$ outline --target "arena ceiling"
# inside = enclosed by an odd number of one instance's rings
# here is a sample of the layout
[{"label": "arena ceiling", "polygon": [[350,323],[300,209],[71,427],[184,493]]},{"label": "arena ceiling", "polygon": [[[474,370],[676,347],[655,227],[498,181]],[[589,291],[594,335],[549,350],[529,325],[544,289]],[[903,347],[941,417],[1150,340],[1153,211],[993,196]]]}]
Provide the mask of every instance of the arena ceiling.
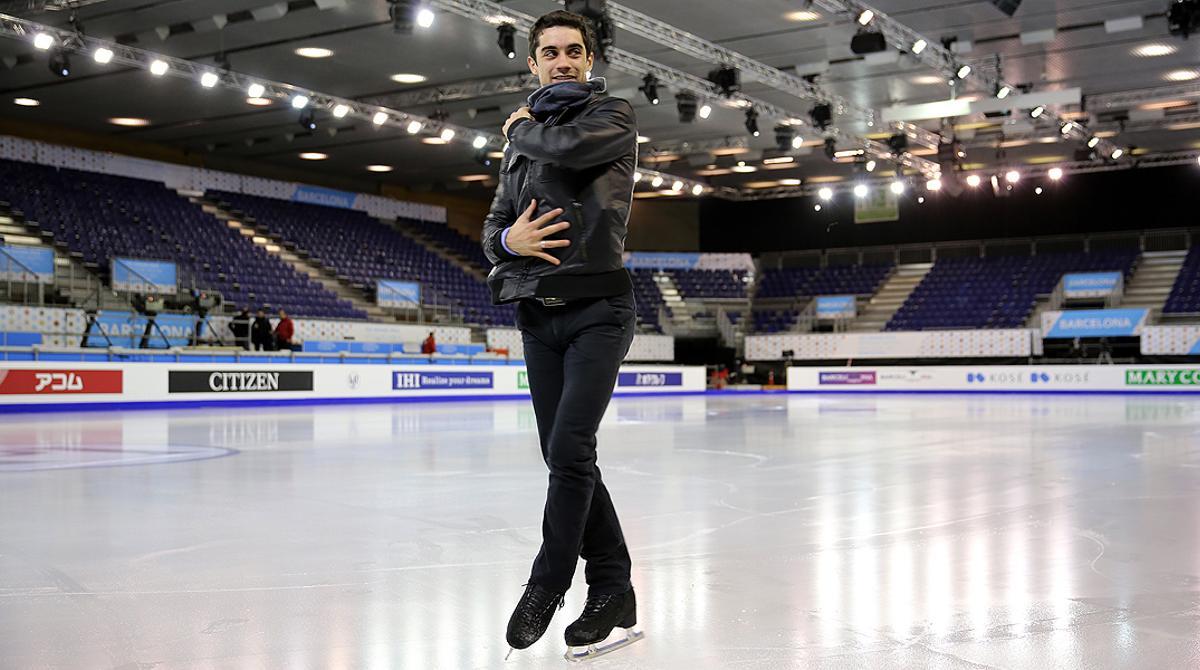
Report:
[{"label": "arena ceiling", "polygon": [[[986,0],[878,0],[868,4],[883,15],[868,27],[898,26],[928,39],[931,49],[953,54],[950,69],[934,67],[889,39],[888,51],[863,57],[849,48],[861,3],[837,1],[627,0],[627,7],[648,18],[618,20],[615,45],[622,57],[595,69],[608,78],[610,91],[633,101],[639,120],[643,165],[719,188],[769,189],[780,184],[846,182],[864,165],[851,159],[838,165],[825,156],[824,132],[813,126],[809,111],[823,99],[742,71],[742,94],[758,104],[760,137],[748,135],[745,108],[714,96],[710,118],[681,123],[670,77],[659,77],[659,105],[651,105],[641,91],[644,68],[702,80],[722,62],[721,48],[777,71],[788,83],[808,82],[822,95],[845,104],[833,117],[837,150],[883,146],[900,129],[882,121],[884,108],[958,98],[991,99],[995,77],[1035,94],[1081,88],[1081,103],[1048,105],[1049,113],[1035,120],[1023,108],[996,119],[979,114],[918,121],[907,127],[909,157],[916,166],[937,164],[937,153],[927,138],[955,135],[965,148],[964,168],[985,171],[1073,163],[1091,135],[1103,138],[1102,153],[1121,147],[1125,164],[1200,148],[1200,40],[1169,35],[1166,0],[1025,0],[1011,17]],[[484,0],[432,0],[434,25],[405,34],[395,32],[387,0],[79,0],[73,11],[84,34],[213,67],[225,63],[234,73],[438,119],[457,127],[495,133],[531,88],[523,64],[523,31],[517,32],[517,60],[508,60],[498,47],[495,5]],[[151,76],[144,68],[95,63],[87,53],[71,54],[71,76],[59,77],[47,68],[48,53],[12,33],[0,40],[0,115],[308,171],[415,187],[448,186],[486,195],[487,184],[459,180],[496,171],[479,165],[467,131],[445,144],[429,144],[432,126],[411,135],[401,123],[378,127],[363,118],[333,119],[328,109],[316,108],[316,131],[300,128],[297,111],[283,98],[261,107],[248,104],[243,90],[205,87],[188,78]],[[58,0],[0,0],[0,12],[69,31],[71,12]],[[511,0],[500,4],[505,13],[535,16],[559,6],[550,0]],[[799,150],[778,151],[773,127],[782,120],[804,141]],[[952,89],[953,69],[968,64],[974,73]],[[146,119],[148,126],[113,125],[114,118]],[[664,23],[696,42],[666,33],[651,39]],[[297,54],[305,48],[331,52],[321,59]],[[397,83],[396,74],[420,75],[420,83]],[[880,159],[877,175],[892,171],[892,161]],[[303,160],[301,153],[326,154],[325,160]],[[37,107],[14,104],[18,98],[37,100]],[[391,166],[391,172],[366,172],[373,165]],[[1062,122],[1080,124],[1064,137]]]}]

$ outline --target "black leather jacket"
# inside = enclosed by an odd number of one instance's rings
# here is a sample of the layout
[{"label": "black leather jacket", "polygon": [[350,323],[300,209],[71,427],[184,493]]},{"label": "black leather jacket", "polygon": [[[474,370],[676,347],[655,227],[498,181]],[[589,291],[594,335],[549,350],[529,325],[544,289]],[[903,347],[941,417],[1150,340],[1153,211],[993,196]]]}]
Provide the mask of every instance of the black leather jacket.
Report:
[{"label": "black leather jacket", "polygon": [[[525,119],[511,125],[497,189],[482,232],[482,247],[494,266],[487,280],[496,304],[532,297],[609,297],[631,291],[631,282],[622,264],[637,158],[637,132],[633,109],[625,99],[594,95],[572,116],[559,118],[549,125]],[[503,248],[500,235],[528,207],[531,199],[538,200],[534,218],[558,207],[564,212],[552,222],[569,221],[570,227],[546,239],[570,239],[571,245],[546,251],[563,261],[557,266],[536,257],[515,256]]]}]

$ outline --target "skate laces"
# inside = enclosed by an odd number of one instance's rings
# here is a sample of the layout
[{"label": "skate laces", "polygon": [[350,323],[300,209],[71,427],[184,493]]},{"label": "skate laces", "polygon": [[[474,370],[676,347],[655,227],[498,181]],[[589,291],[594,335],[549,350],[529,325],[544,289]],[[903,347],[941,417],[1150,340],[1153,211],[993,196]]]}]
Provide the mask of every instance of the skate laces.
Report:
[{"label": "skate laces", "polygon": [[522,597],[519,609],[521,618],[528,624],[536,624],[545,613],[556,605],[561,610],[565,603],[561,594],[556,594],[531,583],[527,583],[525,592]]},{"label": "skate laces", "polygon": [[580,616],[580,620],[596,618],[619,596],[614,594],[608,594],[604,595],[592,596],[586,599],[583,611]]}]

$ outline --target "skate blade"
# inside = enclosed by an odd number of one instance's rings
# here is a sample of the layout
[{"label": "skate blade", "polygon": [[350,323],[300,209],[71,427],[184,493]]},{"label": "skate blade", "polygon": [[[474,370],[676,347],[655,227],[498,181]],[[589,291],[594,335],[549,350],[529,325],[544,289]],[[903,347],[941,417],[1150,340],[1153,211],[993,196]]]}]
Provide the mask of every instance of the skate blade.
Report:
[{"label": "skate blade", "polygon": [[564,657],[567,661],[576,663],[585,661],[614,652],[630,645],[644,638],[644,631],[632,628],[623,630],[623,634],[611,635],[600,643],[577,647],[568,647]]}]

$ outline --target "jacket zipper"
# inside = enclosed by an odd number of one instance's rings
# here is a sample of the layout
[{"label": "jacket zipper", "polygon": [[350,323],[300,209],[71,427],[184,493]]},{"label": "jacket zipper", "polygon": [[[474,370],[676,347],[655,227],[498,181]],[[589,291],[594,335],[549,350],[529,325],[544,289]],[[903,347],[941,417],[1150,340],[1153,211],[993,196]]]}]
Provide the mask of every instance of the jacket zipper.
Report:
[{"label": "jacket zipper", "polygon": [[572,203],[577,223],[580,227],[580,231],[578,237],[582,247],[580,251],[583,262],[588,262],[588,246],[586,236],[586,229],[584,226],[582,203],[574,200]]}]

